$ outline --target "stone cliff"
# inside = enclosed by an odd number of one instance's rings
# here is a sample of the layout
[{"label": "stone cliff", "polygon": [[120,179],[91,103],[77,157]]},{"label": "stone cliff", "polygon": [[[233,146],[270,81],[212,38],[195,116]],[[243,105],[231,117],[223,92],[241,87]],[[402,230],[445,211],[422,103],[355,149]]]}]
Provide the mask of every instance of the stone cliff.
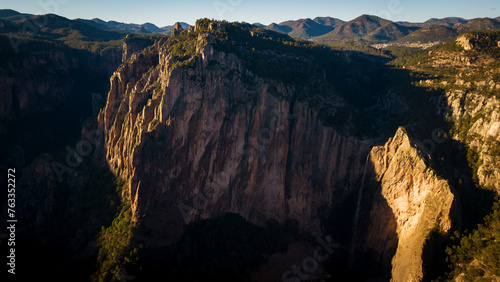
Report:
[{"label": "stone cliff", "polygon": [[[385,145],[372,147],[376,140],[366,140],[338,133],[334,127],[324,125],[317,110],[305,102],[291,99],[299,89],[276,80],[264,79],[248,70],[240,57],[214,48],[214,39],[210,33],[203,31],[197,34],[195,54],[182,67],[171,51],[173,47],[163,41],[135,55],[112,75],[107,105],[98,116],[99,130],[105,133],[101,156],[97,161],[110,167],[112,171],[129,182],[132,207],[136,218],[149,236],[147,240],[153,244],[167,244],[179,235],[182,225],[196,220],[234,211],[259,226],[272,219],[282,223],[289,219],[298,220],[301,229],[316,235],[322,234],[320,210],[330,210],[334,204],[344,201],[348,194],[355,193],[360,197],[353,225],[355,239],[351,255],[356,264],[364,260],[380,264],[382,270],[371,269],[371,274],[387,269],[394,281],[420,281],[423,276],[423,249],[431,232],[448,233],[452,227],[454,195],[447,181],[438,176],[427,163],[421,148],[417,147],[404,129],[400,128]],[[371,256],[362,257],[367,251]]]},{"label": "stone cliff", "polygon": [[298,90],[279,82],[260,78],[245,68],[240,58],[232,54],[215,50],[208,42],[212,41],[210,33],[203,32],[198,35],[196,48],[197,54],[190,59],[188,67],[173,67],[176,61],[166,45],[152,47],[140,54],[133,55],[130,64],[123,65],[111,78],[111,88],[106,106],[99,115],[99,130],[105,132],[105,159],[115,173],[130,182],[130,192],[133,209],[147,228],[155,230],[156,238],[169,242],[185,223],[227,212],[236,212],[260,226],[270,219],[283,223],[288,219],[297,219],[302,229],[320,235],[320,221],[317,207],[326,207],[358,188],[365,158],[370,146],[369,142],[338,134],[333,128],[323,126],[317,111],[302,103],[280,98],[280,95],[290,97]]},{"label": "stone cliff", "polygon": [[134,53],[142,51],[144,49],[149,46],[153,45],[155,41],[155,37],[153,36],[136,36],[129,34],[129,36],[128,34],[124,40],[123,47],[122,63],[123,62],[124,62],[131,58],[131,57]]},{"label": "stone cliff", "polygon": [[[80,220],[80,225],[73,224],[69,237],[88,260],[96,249],[94,229],[110,225],[98,214],[119,199],[108,201],[114,188],[112,179],[105,185],[109,191],[100,191],[102,185],[87,185],[99,173],[91,173],[87,161],[110,170],[127,183],[128,191],[124,194],[132,209],[134,241],[155,247],[167,246],[180,237],[186,224],[232,212],[257,225],[264,226],[270,219],[282,224],[295,219],[301,231],[314,236],[344,237],[338,252],[345,252],[343,261],[349,260],[348,267],[373,279],[399,281],[422,281],[425,277],[429,262],[425,252],[436,234],[445,238],[460,226],[460,199],[456,190],[462,171],[444,169],[438,165],[446,162],[429,152],[411,126],[390,128],[410,122],[393,120],[410,113],[413,107],[404,93],[391,85],[375,98],[365,93],[378,92],[367,72],[374,66],[366,64],[366,69],[355,65],[356,55],[327,53],[341,58],[330,69],[322,68],[312,56],[272,48],[258,50],[280,35],[255,28],[243,32],[257,41],[238,43],[235,39],[231,50],[219,42],[229,24],[198,22],[196,27],[154,41],[126,39],[123,57],[111,53],[106,55],[113,61],[122,58],[123,62],[111,76],[107,99],[96,120],[87,124],[81,142],[90,141],[93,154],[88,152],[67,171],[54,169],[54,157],[44,154],[24,169],[20,183],[19,202],[23,203],[20,216],[33,219],[29,230],[44,226],[61,211],[71,214],[84,214],[90,204],[91,212]],[[438,103],[427,97],[423,101],[458,128],[468,114],[470,118],[464,126],[469,130],[453,130],[455,141],[461,141],[479,153],[477,174],[478,182],[498,188],[498,175],[494,166],[498,153],[488,153],[498,139],[498,102],[475,93],[446,89]],[[450,60],[469,67],[478,61],[463,54]],[[435,65],[444,65],[451,59],[435,51]],[[340,230],[332,230],[330,217],[347,222]],[[360,135],[352,129],[374,129],[381,135]],[[76,157],[70,152],[56,159],[68,166],[68,158]],[[302,68],[312,77],[302,78],[292,71]],[[493,80],[485,82],[481,89],[497,89]],[[96,129],[104,138],[91,138]],[[341,93],[356,93],[356,100]],[[332,75],[341,79],[325,82]],[[253,51],[242,54],[244,47]],[[327,83],[343,84],[336,88]],[[300,84],[301,78],[310,84]],[[457,87],[465,85],[457,80]],[[362,114],[362,107],[370,108]]]},{"label": "stone cliff", "polygon": [[[375,261],[379,261],[381,269],[385,269],[386,279],[393,281],[421,281],[424,273],[423,264],[423,253],[424,247],[432,231],[441,234],[448,234],[451,230],[457,212],[453,205],[455,200],[453,189],[446,180],[437,175],[435,171],[428,166],[423,148],[419,148],[412,139],[405,129],[401,128],[382,146],[375,146],[371,151],[369,157],[370,168],[365,181],[365,194],[374,198],[365,199],[371,207],[363,221],[366,225],[361,228],[360,251],[359,256],[367,255],[373,256]],[[357,258],[358,262],[363,263],[364,258]]]},{"label": "stone cliff", "polygon": [[452,47],[446,50],[439,50],[435,52],[430,52],[426,62],[418,66],[413,66],[412,69],[429,73],[434,73],[439,70],[441,78],[420,83],[426,86],[441,89],[444,93],[444,103],[438,111],[453,125],[452,138],[465,145],[469,150],[468,162],[474,172],[474,181],[481,186],[500,192],[500,171],[498,166],[500,149],[500,84],[498,80],[500,73],[498,66],[498,52],[500,48],[497,43],[500,38],[499,32],[470,32],[460,36],[453,42],[447,43]]}]

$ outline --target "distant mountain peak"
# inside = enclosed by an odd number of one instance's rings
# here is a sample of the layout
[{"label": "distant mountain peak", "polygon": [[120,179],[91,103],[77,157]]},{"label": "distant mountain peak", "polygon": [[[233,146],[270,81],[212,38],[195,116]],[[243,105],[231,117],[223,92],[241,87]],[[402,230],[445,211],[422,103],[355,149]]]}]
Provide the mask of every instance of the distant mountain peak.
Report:
[{"label": "distant mountain peak", "polygon": [[317,17],[312,20],[316,22],[319,24],[331,26],[335,27],[343,23],[344,23],[344,21],[336,18],[328,17]]},{"label": "distant mountain peak", "polygon": [[18,15],[22,14],[14,10],[10,9],[0,9],[0,18],[8,17]]},{"label": "distant mountain peak", "polygon": [[258,22],[253,23],[252,25],[263,28],[266,27],[265,25]]},{"label": "distant mountain peak", "polygon": [[391,21],[382,18],[378,16],[366,14],[364,14],[360,16],[348,22],[350,22],[369,21],[381,24],[384,23],[388,23]]},{"label": "distant mountain peak", "polygon": [[279,32],[284,33],[296,38],[308,39],[322,35],[327,33],[333,30],[337,26],[343,22],[341,20],[329,17],[318,17],[313,20],[309,18],[304,18],[296,20],[290,20],[282,22],[279,24],[273,23],[267,26],[266,29],[273,30]]},{"label": "distant mountain peak", "polygon": [[369,42],[386,42],[396,40],[405,36],[412,31],[410,28],[403,26],[377,16],[365,14],[350,21],[337,26],[334,30],[324,35],[315,38],[316,41],[324,43],[331,43],[346,40],[363,40]]}]

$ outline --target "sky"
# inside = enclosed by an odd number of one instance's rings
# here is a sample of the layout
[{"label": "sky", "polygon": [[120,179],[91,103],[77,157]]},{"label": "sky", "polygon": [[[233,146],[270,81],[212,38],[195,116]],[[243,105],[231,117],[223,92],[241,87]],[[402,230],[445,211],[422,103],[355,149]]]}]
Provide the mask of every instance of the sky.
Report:
[{"label": "sky", "polygon": [[294,20],[302,18],[314,18],[320,16],[328,16],[348,21],[364,14],[376,15],[394,21],[424,22],[430,18],[440,18],[454,16],[469,19],[479,17],[486,17],[495,18],[500,16],[500,0],[480,0],[476,1],[456,0],[354,0],[347,1],[328,0],[278,0],[274,1],[268,0],[179,0],[175,1],[149,0],[136,1],[130,0],[0,0],[0,9],[12,9],[23,13],[38,14],[54,13],[71,19],[82,18],[86,19],[99,18],[107,21],[112,20],[128,23],[136,23],[140,24],[150,22],[160,27],[173,24],[177,22],[186,22],[193,25],[196,19],[207,17],[213,19],[254,23],[258,22],[267,25],[273,22],[279,23],[288,20]]}]

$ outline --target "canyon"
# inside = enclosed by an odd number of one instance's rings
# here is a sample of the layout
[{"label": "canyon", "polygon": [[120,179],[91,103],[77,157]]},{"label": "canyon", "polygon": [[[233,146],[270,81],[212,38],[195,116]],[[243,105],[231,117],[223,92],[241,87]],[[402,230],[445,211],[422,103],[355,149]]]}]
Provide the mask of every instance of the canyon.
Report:
[{"label": "canyon", "polygon": [[[394,281],[419,281],[424,276],[422,252],[431,232],[450,235],[458,214],[453,186],[428,164],[425,148],[401,126],[385,144],[377,145],[376,138],[357,138],[340,133],[322,123],[317,110],[306,103],[288,98],[298,96],[299,89],[256,76],[248,71],[238,56],[219,51],[213,45],[214,40],[209,32],[200,32],[196,40],[196,55],[190,58],[186,68],[173,68],[176,60],[168,51],[169,45],[159,43],[142,53],[135,54],[130,65],[124,66],[113,75],[108,101],[98,118],[99,130],[106,132],[104,141],[105,161],[116,174],[129,181],[133,214],[145,216],[140,221],[148,234],[154,234],[155,244],[168,244],[179,235],[178,231],[183,224],[229,212],[237,213],[250,222],[263,226],[270,218],[282,224],[291,219],[298,222],[300,228],[315,236],[322,235],[320,210],[329,210],[352,194],[357,194],[362,202],[373,201],[363,220],[368,225],[357,229],[358,218],[354,222],[353,255],[358,253],[358,240],[361,253],[370,252],[374,262],[386,268]],[[363,198],[362,189],[380,189],[373,199]],[[339,96],[336,107],[347,103]],[[354,218],[359,216],[359,202]]]},{"label": "canyon", "polygon": [[[82,196],[89,182],[96,177],[93,170],[109,171],[124,184],[118,198],[113,198],[115,208],[120,200],[130,206],[130,246],[151,249],[168,248],[183,238],[186,227],[231,213],[260,228],[268,226],[270,221],[282,227],[293,222],[305,238],[332,238],[340,246],[336,254],[337,267],[362,274],[365,279],[384,281],[420,281],[434,278],[432,262],[442,250],[441,245],[464,226],[473,227],[484,214],[469,220],[463,216],[471,206],[464,198],[474,201],[484,194],[498,193],[500,186],[499,155],[492,150],[499,142],[499,106],[496,70],[490,70],[477,88],[463,86],[471,79],[458,72],[443,79],[418,80],[404,69],[387,66],[387,58],[362,53],[327,50],[295,41],[287,36],[245,24],[221,22],[203,19],[187,31],[176,25],[171,36],[152,38],[126,37],[121,52],[99,54],[102,66],[94,66],[102,74],[117,66],[110,77],[107,98],[94,117],[84,122],[81,136],[75,146],[57,154],[41,154],[25,167],[19,185],[23,189],[18,196],[23,202],[20,217],[33,219],[25,231],[38,230],[43,238],[49,234],[44,228],[50,220],[59,218],[61,208],[71,214]],[[407,66],[416,72],[425,68],[452,68],[471,73],[496,62],[487,55],[463,52],[477,50],[482,45],[472,35],[468,41],[460,37],[454,55],[439,50],[426,53],[426,62]],[[88,203],[90,211],[69,236],[73,248],[80,251],[78,256],[67,250],[60,251],[71,258],[69,264],[92,260],[99,244],[93,229],[113,225],[96,213],[102,208]],[[50,62],[73,61],[62,65],[78,68],[79,61],[58,53],[41,54]],[[475,157],[475,170],[471,173],[466,158],[468,148]],[[12,116],[12,105],[5,105],[1,116]],[[20,110],[29,114],[30,105],[27,101]],[[50,85],[38,94],[54,93]],[[310,239],[296,239],[297,243],[312,244]],[[21,93],[33,106],[40,103]],[[283,279],[278,272],[270,281]],[[51,107],[45,106],[36,111],[48,111]],[[328,271],[331,261],[321,266]],[[74,167],[68,164],[69,159],[76,160]],[[480,190],[476,186],[488,186],[489,190]],[[77,83],[66,80],[70,88]]]}]

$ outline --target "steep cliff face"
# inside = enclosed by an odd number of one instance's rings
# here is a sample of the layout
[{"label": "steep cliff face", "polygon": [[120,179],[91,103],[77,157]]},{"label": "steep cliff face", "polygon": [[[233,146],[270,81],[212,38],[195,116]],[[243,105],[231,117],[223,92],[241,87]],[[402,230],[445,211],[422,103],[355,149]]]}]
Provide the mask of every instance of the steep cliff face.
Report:
[{"label": "steep cliff face", "polygon": [[[130,183],[130,199],[135,217],[141,227],[135,236],[152,244],[167,244],[180,235],[183,224],[229,212],[237,213],[259,226],[271,219],[283,223],[289,219],[297,220],[301,229],[316,235],[322,234],[323,213],[352,194],[360,195],[353,222],[351,257],[355,268],[364,262],[374,264],[367,274],[396,281],[420,281],[424,274],[423,250],[432,232],[447,235],[451,230],[455,215],[454,198],[450,184],[432,169],[423,153],[424,149],[417,146],[405,129],[400,128],[385,145],[372,147],[376,140],[365,140],[337,132],[335,126],[325,126],[319,112],[308,103],[294,99],[304,89],[276,80],[262,78],[248,69],[243,59],[234,54],[217,50],[211,33],[197,30],[194,54],[182,62],[173,53],[172,44],[164,40],[133,56],[114,73],[106,107],[99,113],[98,126],[105,136],[97,162],[109,165],[111,170]],[[333,99],[339,108],[348,104],[338,96]]]},{"label": "steep cliff face", "polygon": [[[468,145],[472,151],[476,154],[476,158],[471,158],[471,164],[477,175],[477,181],[481,186],[485,186],[500,192],[500,170],[498,166],[500,159],[499,152],[500,154],[500,99],[493,97],[488,97],[483,95],[478,91],[464,91],[456,90],[447,92],[446,98],[451,106],[451,112],[457,128],[462,128],[456,131],[455,138],[462,141]],[[494,87],[494,83],[490,83],[489,85]]]},{"label": "steep cliff face", "polygon": [[363,228],[361,254],[369,254],[375,257],[379,257],[381,266],[387,270],[386,275],[390,273],[391,281],[420,281],[423,277],[423,249],[432,232],[447,234],[451,229],[456,210],[453,205],[455,199],[450,186],[448,182],[437,175],[426,163],[425,154],[411,139],[405,129],[401,128],[382,146],[375,146],[370,153],[369,160],[372,168],[368,174],[366,189],[371,189],[377,192],[367,191],[368,195],[374,196],[372,206],[365,220],[367,227]]},{"label": "steep cliff face", "polygon": [[[23,206],[20,217],[34,219],[27,230],[34,230],[61,214],[85,214],[68,232],[68,245],[78,242],[78,250],[86,253],[84,257],[73,256],[75,266],[81,260],[89,260],[96,251],[96,228],[109,225],[116,212],[111,204],[120,200],[110,196],[114,193],[113,177],[92,172],[86,161],[93,158],[94,164],[110,168],[113,173],[127,182],[129,200],[132,208],[134,240],[155,247],[168,245],[180,237],[184,225],[230,212],[237,213],[258,226],[269,220],[284,221],[296,220],[301,230],[312,235],[343,235],[349,239],[343,242],[339,252],[349,253],[349,266],[373,279],[400,281],[419,281],[425,278],[426,259],[425,248],[435,233],[446,237],[459,223],[460,198],[454,196],[453,180],[446,168],[438,173],[430,163],[437,161],[414,135],[402,127],[389,134],[390,139],[361,136],[352,130],[359,124],[366,125],[360,131],[373,128],[371,119],[376,116],[380,132],[387,133],[396,123],[383,123],[408,114],[413,105],[394,87],[372,100],[367,93],[376,92],[365,72],[374,66],[354,67],[350,60],[336,61],[335,68],[323,69],[309,55],[316,50],[294,52],[272,46],[262,51],[271,40],[266,32],[255,28],[244,36],[260,39],[248,42],[231,41],[233,51],[220,45],[216,36],[223,37],[226,23],[210,23],[160,39],[143,50],[140,45],[126,44],[126,61],[112,74],[106,105],[100,111],[95,125],[88,124],[85,133],[96,129],[105,137],[88,140],[95,154],[82,156],[85,164],[77,163],[60,179],[51,156],[43,155],[25,169],[20,184],[19,201]],[[496,173],[483,174],[481,168],[493,167],[499,153],[489,153],[498,136],[498,104],[494,98],[448,88],[441,102],[451,107],[436,108],[440,116],[448,112],[457,127],[466,115],[478,116],[467,123],[468,132],[462,137],[457,129],[454,137],[479,152],[478,182],[495,184]],[[329,218],[334,211],[347,222],[342,230],[328,230]],[[344,84],[337,88],[326,78],[333,73]],[[450,59],[470,67],[478,58]],[[448,59],[436,52],[434,63],[444,65]],[[480,87],[487,90],[496,89],[493,79]],[[293,70],[305,67],[308,77],[302,78]],[[357,96],[351,100],[340,92],[348,93],[352,87]],[[70,153],[57,160],[68,167]],[[107,180],[94,186],[90,179]],[[121,57],[111,53],[107,55],[111,61]],[[365,116],[359,113],[363,107],[370,107]],[[66,217],[61,217],[57,226],[64,226]],[[252,51],[241,55],[242,47]],[[359,97],[367,100],[354,104]]]},{"label": "steep cliff face", "polygon": [[111,78],[111,88],[106,106],[99,115],[99,127],[105,134],[105,158],[112,170],[130,182],[133,209],[147,228],[155,230],[154,237],[169,242],[185,223],[227,212],[234,212],[253,222],[261,225],[271,218],[282,223],[288,219],[297,219],[302,228],[314,234],[320,234],[320,220],[317,207],[329,207],[332,203],[358,187],[366,155],[370,147],[368,142],[340,135],[333,128],[323,126],[317,112],[306,105],[283,97],[291,97],[299,90],[279,82],[260,78],[245,68],[240,59],[235,55],[215,50],[209,42],[213,40],[210,34],[201,32],[197,40],[197,55],[191,58],[187,67],[172,67],[176,62],[167,45],[152,47],[145,52],[133,56],[130,64],[123,65]]},{"label": "steep cliff face", "polygon": [[445,107],[439,110],[453,125],[452,138],[467,146],[470,151],[468,161],[473,171],[475,181],[479,185],[500,192],[500,172],[498,164],[500,160],[500,87],[498,79],[500,72],[498,65],[499,53],[500,48],[497,43],[500,38],[500,33],[496,31],[490,32],[472,32],[464,34],[448,44],[450,50],[439,50],[430,54],[427,58],[427,62],[413,68],[434,74],[439,68],[441,78],[437,80],[429,80],[425,82],[426,86],[441,89],[445,92]]},{"label": "steep cliff face", "polygon": [[122,62],[124,62],[131,58],[132,55],[137,52],[141,51],[147,47],[153,45],[155,41],[155,36],[140,36],[140,37],[129,34],[124,40],[123,45],[123,46]]}]

